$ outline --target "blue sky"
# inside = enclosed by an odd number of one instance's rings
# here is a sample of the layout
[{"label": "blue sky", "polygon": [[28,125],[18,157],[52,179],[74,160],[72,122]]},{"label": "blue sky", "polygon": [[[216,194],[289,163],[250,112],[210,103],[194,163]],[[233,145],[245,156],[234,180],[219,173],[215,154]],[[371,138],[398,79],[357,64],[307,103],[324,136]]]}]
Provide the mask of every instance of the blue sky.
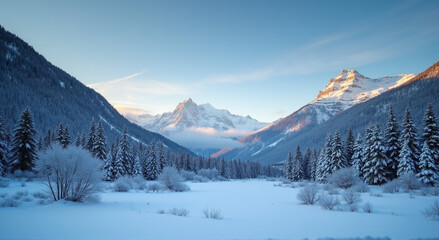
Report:
[{"label": "blue sky", "polygon": [[198,103],[211,103],[214,107],[227,109],[236,114],[249,115],[261,121],[269,122],[288,115],[315,98],[319,90],[324,88],[330,77],[335,77],[343,69],[355,69],[364,75],[374,77],[404,73],[418,73],[439,60],[439,1],[266,1],[244,0],[224,1],[44,1],[2,0],[0,4],[0,24],[26,41],[50,61],[72,75],[85,84],[94,88],[113,104],[143,109],[151,113],[170,111],[180,102],[189,97]]}]

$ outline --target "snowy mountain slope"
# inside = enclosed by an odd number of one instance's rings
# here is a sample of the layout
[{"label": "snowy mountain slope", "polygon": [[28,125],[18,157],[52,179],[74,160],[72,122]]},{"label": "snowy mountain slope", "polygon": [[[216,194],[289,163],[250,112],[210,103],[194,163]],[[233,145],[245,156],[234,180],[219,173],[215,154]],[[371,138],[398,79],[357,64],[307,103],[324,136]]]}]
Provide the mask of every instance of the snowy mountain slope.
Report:
[{"label": "snowy mountain slope", "polygon": [[237,146],[236,140],[253,132],[267,125],[267,123],[262,123],[248,116],[247,117],[231,114],[228,110],[218,109],[207,103],[198,105],[190,98],[178,104],[174,111],[156,115],[145,114],[137,116],[133,114],[125,114],[126,118],[148,130],[158,132],[189,148],[194,149],[201,154],[207,153],[201,149],[208,149],[208,152],[216,151],[226,146]]},{"label": "snowy mountain slope", "polygon": [[342,70],[338,76],[331,78],[324,90],[320,91],[316,99],[292,114],[284,118],[280,119],[250,135],[238,140],[246,146],[238,149],[228,148],[214,154],[212,156],[227,156],[227,158],[252,158],[260,154],[267,150],[272,150],[278,143],[283,141],[290,134],[300,131],[305,128],[319,125],[355,105],[373,98],[385,92],[399,87],[414,78],[415,74],[402,74],[398,76],[389,77],[385,77],[374,79],[366,77],[354,70]]},{"label": "snowy mountain slope", "polygon": [[45,134],[48,129],[56,129],[60,123],[68,125],[72,139],[82,132],[88,132],[92,118],[96,121],[102,120],[106,136],[109,143],[113,142],[114,138],[119,137],[125,125],[132,140],[136,142],[140,141],[147,144],[153,140],[162,142],[173,152],[190,152],[189,150],[156,133],[151,132],[131,123],[116,111],[106,99],[96,92],[48,61],[25,42],[0,26],[0,103],[0,114],[12,129],[20,113],[27,107],[31,110],[39,136]]}]

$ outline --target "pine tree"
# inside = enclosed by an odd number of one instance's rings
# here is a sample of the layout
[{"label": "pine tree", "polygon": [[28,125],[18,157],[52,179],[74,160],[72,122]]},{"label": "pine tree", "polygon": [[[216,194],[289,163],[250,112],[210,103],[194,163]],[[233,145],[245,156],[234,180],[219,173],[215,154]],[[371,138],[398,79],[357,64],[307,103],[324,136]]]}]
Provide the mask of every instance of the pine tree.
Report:
[{"label": "pine tree", "polygon": [[304,174],[304,179],[312,180],[312,176],[313,166],[312,152],[310,148],[308,147],[307,147],[304,158],[303,165],[304,166],[303,170]]},{"label": "pine tree", "polygon": [[62,144],[63,148],[67,148],[71,143],[71,139],[69,131],[68,126],[66,125],[64,130],[62,134],[63,134],[61,141],[61,146]]},{"label": "pine tree", "polygon": [[363,171],[362,173],[363,165],[363,146],[362,139],[360,134],[358,134],[357,138],[355,141],[353,148],[354,153],[352,156],[352,166],[357,176],[363,179]]},{"label": "pine tree", "polygon": [[379,126],[377,125],[374,130],[371,140],[372,144],[370,148],[370,157],[369,161],[365,162],[363,169],[365,182],[370,184],[379,185],[384,184],[387,180],[386,173],[387,175],[387,158],[385,154],[385,148],[383,142],[383,140]]},{"label": "pine tree", "polygon": [[346,167],[346,164],[345,155],[343,152],[343,146],[341,138],[339,133],[336,131],[333,138],[332,142],[331,151],[331,160],[330,165],[331,173],[342,168]]},{"label": "pine tree", "polygon": [[102,160],[106,159],[107,155],[107,144],[103,128],[102,123],[103,122],[99,121],[98,126],[96,130],[93,142],[92,153],[93,156],[101,160]]},{"label": "pine tree", "polygon": [[284,170],[284,177],[289,180],[292,180],[293,178],[293,156],[291,152],[289,152],[285,163]]},{"label": "pine tree", "polygon": [[79,148],[80,146],[81,148],[81,139],[79,134],[78,134],[75,141],[75,146]]},{"label": "pine tree", "polygon": [[411,151],[410,146],[409,139],[406,139],[401,150],[399,157],[399,161],[397,171],[397,176],[400,177],[410,173],[415,173],[415,166],[413,157],[413,153]]},{"label": "pine tree", "polygon": [[146,179],[149,180],[153,180],[157,179],[159,173],[158,171],[157,156],[155,142],[153,139],[150,144],[148,146],[148,150],[145,167],[143,170],[143,174]]},{"label": "pine tree", "polygon": [[48,129],[46,135],[43,140],[44,148],[45,149],[47,149],[51,147],[52,137],[52,133],[50,129]]},{"label": "pine tree", "polygon": [[128,136],[126,127],[124,127],[122,138],[119,144],[119,148],[118,148],[116,160],[115,165],[116,178],[125,175],[129,174],[133,171],[130,167],[130,157],[131,159],[130,152],[130,148],[128,140]]},{"label": "pine tree", "polygon": [[93,148],[95,140],[94,141],[95,134],[96,136],[95,130],[95,123],[93,119],[90,126],[90,128],[89,133],[85,148],[91,152],[93,152]]},{"label": "pine tree", "polygon": [[62,124],[63,123],[60,123],[58,128],[56,132],[56,134],[54,140],[59,144],[62,146],[62,143],[64,135],[64,128]]},{"label": "pine tree", "polygon": [[37,142],[37,149],[38,151],[42,151],[44,149],[43,144],[43,139],[40,137]]},{"label": "pine tree", "polygon": [[324,148],[325,150],[325,158],[323,162],[321,163],[325,164],[322,166],[323,168],[322,172],[324,173],[323,179],[327,177],[325,176],[332,173],[332,151],[333,139],[329,133],[326,139]]},{"label": "pine tree", "polygon": [[316,172],[315,180],[318,181],[322,182],[324,181],[327,174],[326,169],[327,169],[326,156],[326,152],[325,148],[322,148],[320,151],[317,161],[317,165]]},{"label": "pine tree", "polygon": [[427,142],[428,141],[425,141],[422,149],[422,153],[420,157],[419,168],[420,172],[416,175],[422,183],[428,184],[432,186],[436,183],[438,182],[438,170],[434,162],[433,155],[432,151],[431,151]]},{"label": "pine tree", "polygon": [[422,134],[423,141],[426,141],[432,154],[435,163],[439,168],[439,127],[438,127],[436,118],[431,104],[428,104],[423,120],[424,129],[423,130],[423,136]]},{"label": "pine tree", "polygon": [[388,176],[389,180],[395,179],[397,176],[397,170],[399,154],[401,150],[400,135],[399,126],[397,122],[393,111],[392,106],[390,106],[388,119],[386,125],[385,133],[386,151],[386,155],[388,159],[388,164],[387,162],[388,170]]},{"label": "pine tree", "polygon": [[[372,123],[369,123],[368,127],[365,130],[365,131],[362,156],[363,156],[362,162],[364,167],[365,164],[371,160],[371,155],[370,157],[371,151],[371,147],[373,143],[372,141],[374,129],[374,127]],[[365,174],[364,169],[361,169],[361,171],[360,176],[361,174],[364,178]]]},{"label": "pine tree", "polygon": [[115,180],[116,176],[115,167],[115,163],[112,158],[110,154],[107,159],[105,159],[104,169],[105,173],[105,180],[107,181],[111,181]]},{"label": "pine tree", "polygon": [[86,149],[86,143],[87,145],[86,136],[84,132],[83,131],[81,134],[81,145],[83,149]]},{"label": "pine tree", "polygon": [[133,174],[131,175],[136,176],[142,176],[142,170],[141,168],[139,156],[136,156],[134,159]]},{"label": "pine tree", "polygon": [[32,171],[34,166],[35,166],[34,162],[36,158],[36,149],[34,136],[36,135],[36,131],[33,122],[32,116],[30,111],[26,108],[20,117],[18,125],[14,131],[12,145],[13,160],[12,164],[12,173],[16,170],[27,171]]},{"label": "pine tree", "polygon": [[303,159],[302,155],[299,144],[296,149],[296,151],[293,164],[292,180],[294,181],[298,181],[302,180],[304,176],[302,163],[303,165]]},{"label": "pine tree", "polygon": [[402,129],[400,142],[404,143],[405,145],[407,141],[407,146],[409,151],[405,153],[410,153],[411,155],[410,157],[413,161],[415,169],[415,173],[418,166],[417,162],[419,158],[420,154],[420,148],[418,142],[417,135],[417,131],[412,119],[411,116],[410,110],[407,108],[405,112],[405,117],[402,124]]},{"label": "pine tree", "polygon": [[355,140],[353,134],[352,128],[349,128],[347,133],[345,145],[345,157],[346,165],[348,166],[352,166],[352,157],[354,153],[354,146]]}]

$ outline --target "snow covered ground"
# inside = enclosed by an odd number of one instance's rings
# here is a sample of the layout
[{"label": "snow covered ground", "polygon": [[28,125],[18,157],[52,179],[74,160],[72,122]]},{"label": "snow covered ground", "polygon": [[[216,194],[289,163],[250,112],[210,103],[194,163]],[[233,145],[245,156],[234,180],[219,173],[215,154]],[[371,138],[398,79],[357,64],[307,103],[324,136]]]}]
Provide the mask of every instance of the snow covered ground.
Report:
[{"label": "snow covered ground", "polygon": [[[262,180],[198,183],[189,183],[192,191],[180,193],[169,192],[151,193],[136,190],[126,193],[118,193],[107,190],[101,195],[101,203],[81,203],[59,202],[41,206],[32,196],[34,192],[42,191],[45,187],[39,182],[29,182],[22,186],[20,182],[13,182],[6,188],[0,188],[0,197],[5,198],[12,196],[19,191],[29,190],[28,201],[17,207],[0,207],[0,239],[164,239],[300,239],[364,237],[389,237],[393,239],[439,238],[439,221],[428,220],[422,215],[422,211],[433,204],[439,197],[411,195],[407,193],[385,194],[381,197],[371,196],[371,192],[380,193],[381,189],[377,187],[371,187],[370,192],[362,194],[363,203],[367,201],[373,204],[374,213],[364,213],[360,208],[358,212],[330,211],[321,209],[318,205],[310,206],[300,204],[296,196],[300,188],[293,188],[285,186],[274,186],[280,183]],[[224,219],[205,219],[203,212],[205,208],[221,210]],[[175,216],[167,213],[159,215],[160,210],[168,211],[173,208],[186,208],[190,213],[185,217]]]}]

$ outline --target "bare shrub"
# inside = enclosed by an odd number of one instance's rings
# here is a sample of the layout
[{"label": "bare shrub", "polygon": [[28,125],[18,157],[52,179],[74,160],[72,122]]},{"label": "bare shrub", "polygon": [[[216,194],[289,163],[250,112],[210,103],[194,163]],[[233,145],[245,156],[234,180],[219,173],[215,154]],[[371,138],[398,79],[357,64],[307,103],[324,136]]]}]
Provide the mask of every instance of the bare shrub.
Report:
[{"label": "bare shrub", "polygon": [[320,196],[319,201],[320,206],[325,210],[334,210],[334,209],[339,203],[338,197],[324,194]]},{"label": "bare shrub", "polygon": [[183,183],[183,179],[176,169],[173,167],[165,167],[162,172],[158,177],[158,181],[162,184],[168,189],[172,191],[182,192],[183,191],[188,191],[189,187],[185,184]]},{"label": "bare shrub", "polygon": [[432,187],[430,190],[430,194],[433,196],[439,196],[439,187]]},{"label": "bare shrub", "polygon": [[395,179],[387,183],[382,186],[382,192],[385,193],[389,193],[391,194],[399,192],[400,188],[401,185],[399,180],[397,179]]},{"label": "bare shrub", "polygon": [[420,189],[419,194],[422,196],[426,196],[430,195],[430,189],[428,187],[424,187]]},{"label": "bare shrub", "polygon": [[210,180],[202,176],[196,175],[195,175],[192,180],[192,182],[199,182],[204,183],[202,182],[207,182]]},{"label": "bare shrub", "polygon": [[421,182],[419,181],[414,173],[410,172],[410,173],[404,175],[399,178],[400,183],[402,188],[406,190],[407,191],[413,190],[417,190],[421,188],[422,186]]},{"label": "bare shrub", "polygon": [[222,219],[223,217],[221,213],[221,210],[214,209],[208,210],[210,209],[206,208],[203,211],[203,213],[205,217],[205,218],[218,219]]},{"label": "bare shrub", "polygon": [[19,191],[17,192],[12,196],[14,199],[19,200],[23,198],[28,196],[29,194],[29,192],[27,191]]},{"label": "bare shrub", "polygon": [[352,186],[361,181],[355,174],[354,170],[351,168],[344,168],[342,169],[336,170],[336,171],[329,175],[327,177],[326,181],[331,184],[337,187],[345,189],[352,187]]},{"label": "bare shrub", "polygon": [[302,204],[310,205],[314,205],[318,200],[319,199],[320,191],[319,187],[315,184],[307,184],[300,190],[297,196],[299,200],[300,200]]},{"label": "bare shrub", "polygon": [[50,197],[45,194],[41,192],[35,192],[31,195],[36,199],[46,199]]},{"label": "bare shrub", "polygon": [[429,218],[433,220],[439,220],[439,201],[437,200],[436,200],[431,207],[425,209],[423,213],[425,217]]},{"label": "bare shrub", "polygon": [[183,208],[173,208],[169,210],[168,213],[172,215],[179,216],[186,216],[190,213],[189,212],[187,209]]},{"label": "bare shrub", "polygon": [[100,189],[100,185],[102,177],[100,160],[93,158],[89,152],[81,148],[70,146],[65,149],[58,145],[54,145],[52,148],[44,152],[40,153],[37,162],[37,170],[43,176],[43,181],[48,188],[52,196],[54,201],[64,199],[76,202],[81,202],[93,197]]},{"label": "bare shrub", "polygon": [[346,204],[351,205],[356,205],[361,202],[361,195],[357,192],[352,191],[348,190],[346,191],[344,191],[342,195],[342,198]]},{"label": "bare shrub", "polygon": [[216,180],[218,178],[219,174],[218,170],[216,169],[200,169],[197,173],[198,175],[206,178],[212,180]]},{"label": "bare shrub", "polygon": [[371,203],[370,202],[366,202],[362,207],[363,211],[367,213],[372,213],[373,211],[373,207]]}]

